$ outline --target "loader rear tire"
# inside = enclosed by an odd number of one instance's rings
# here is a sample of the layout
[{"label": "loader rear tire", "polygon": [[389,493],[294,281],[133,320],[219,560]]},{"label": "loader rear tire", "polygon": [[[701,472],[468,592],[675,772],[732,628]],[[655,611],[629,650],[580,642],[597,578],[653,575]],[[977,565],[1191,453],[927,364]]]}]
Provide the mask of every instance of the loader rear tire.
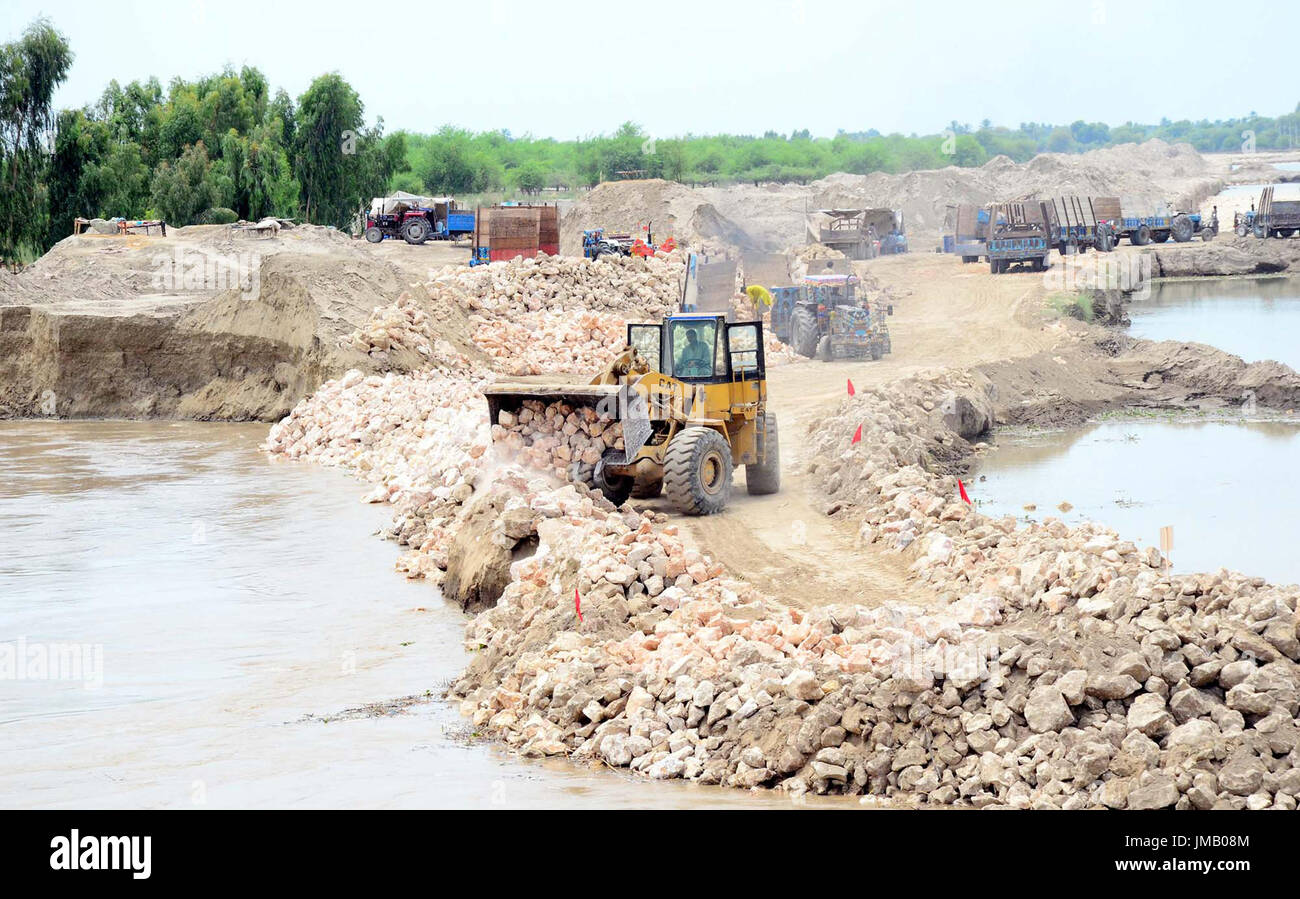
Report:
[{"label": "loader rear tire", "polygon": [[758,438],[758,448],[762,463],[746,464],[746,488],[749,495],[767,495],[779,492],[781,479],[778,428],[776,415],[770,412],[765,414],[765,428]]},{"label": "loader rear tire", "polygon": [[663,483],[664,493],[672,505],[681,513],[691,515],[711,515],[721,511],[728,502],[732,481],[732,458],[731,449],[726,439],[716,431],[703,427],[688,427],[673,437],[665,453]]},{"label": "loader rear tire", "polygon": [[1188,215],[1181,213],[1173,217],[1171,224],[1171,234],[1175,242],[1183,243],[1191,240],[1195,230],[1194,224]]}]

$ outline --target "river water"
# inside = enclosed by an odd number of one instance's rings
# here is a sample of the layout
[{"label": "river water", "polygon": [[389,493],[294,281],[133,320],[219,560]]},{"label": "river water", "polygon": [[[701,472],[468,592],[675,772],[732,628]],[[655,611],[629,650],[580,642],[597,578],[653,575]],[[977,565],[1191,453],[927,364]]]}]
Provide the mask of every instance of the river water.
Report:
[{"label": "river water", "polygon": [[[1174,526],[1173,566],[1177,572],[1210,571],[1225,567],[1283,583],[1300,583],[1300,556],[1294,552],[1294,509],[1300,506],[1300,480],[1293,472],[1300,453],[1300,422],[1235,420],[1174,421],[1117,419],[1066,431],[999,435],[996,448],[982,464],[969,494],[982,512],[1039,520],[1048,515],[1073,523],[1086,519],[1100,522],[1142,545],[1158,546],[1161,527]],[[1074,507],[1064,514],[1056,507],[1066,501]]]},{"label": "river water", "polygon": [[1127,307],[1132,323],[1129,332],[1135,336],[1156,340],[1175,340],[1205,343],[1242,357],[1248,362],[1269,359],[1283,362],[1300,371],[1300,279],[1287,277],[1252,279],[1209,279],[1155,283],[1148,299],[1136,299]]},{"label": "river water", "polygon": [[[1110,525],[1126,538],[1158,547],[1161,526],[1174,526],[1173,564],[1177,571],[1202,571],[1225,567],[1283,582],[1300,582],[1300,556],[1293,551],[1293,510],[1300,506],[1300,479],[1293,472],[1300,455],[1300,420],[1261,418],[1259,412],[1218,419],[1155,420],[1125,416],[1066,431],[1000,434],[996,449],[983,461],[971,496],[984,512],[1038,519],[1050,514],[1074,523],[1087,518]],[[1300,353],[1294,336],[1300,332],[1300,279],[1265,278],[1156,283],[1148,300],[1135,300],[1129,308],[1134,336],[1207,343],[1254,361],[1272,358],[1300,369]],[[1074,507],[1064,515],[1057,507],[1064,501]]]},{"label": "river water", "polygon": [[386,507],[361,504],[362,486],[340,472],[269,459],[257,450],[265,425],[152,422],[34,422],[0,422],[0,657],[11,660],[0,678],[0,807],[789,807],[786,798],[677,783],[658,784],[561,761],[523,761],[486,742],[466,739],[468,722],[436,695],[466,664],[461,639],[466,617],[428,584],[407,581],[391,569],[398,549],[373,534],[387,519]]}]

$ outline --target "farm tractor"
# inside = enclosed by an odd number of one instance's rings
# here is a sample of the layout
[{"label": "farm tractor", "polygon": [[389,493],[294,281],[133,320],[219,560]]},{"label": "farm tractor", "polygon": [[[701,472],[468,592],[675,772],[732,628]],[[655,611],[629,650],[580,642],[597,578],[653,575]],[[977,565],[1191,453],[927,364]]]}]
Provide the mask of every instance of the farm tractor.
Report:
[{"label": "farm tractor", "polygon": [[602,256],[637,256],[646,257],[653,256],[660,248],[667,253],[676,247],[676,241],[671,237],[661,246],[654,246],[648,225],[645,239],[627,234],[607,234],[603,228],[589,229],[583,231],[583,256],[594,261]]},{"label": "farm tractor", "polygon": [[386,239],[402,239],[413,245],[420,245],[429,240],[454,240],[472,233],[474,229],[475,216],[472,212],[456,209],[455,201],[448,198],[425,198],[410,196],[374,198],[364,220],[364,237],[368,242],[379,243]]},{"label": "farm tractor", "polygon": [[878,360],[892,348],[886,316],[892,315],[892,306],[881,303],[868,304],[865,297],[857,296],[858,277],[851,274],[829,273],[804,276],[802,286],[771,289],[773,300],[771,318],[774,335],[802,355],[828,362],[839,358],[868,358]]},{"label": "farm tractor", "polygon": [[501,412],[517,412],[530,400],[546,404],[561,401],[575,408],[592,408],[603,421],[620,421],[624,448],[607,450],[594,466],[573,462],[569,476],[599,490],[618,506],[636,491],[641,497],[663,494],[677,511],[691,515],[709,515],[722,511],[730,500],[734,466],[746,465],[746,490],[755,496],[778,492],[780,484],[779,442],[775,415],[768,412],[762,322],[729,323],[720,314],[674,314],[657,324],[628,324],[627,347],[588,384],[497,383],[484,389],[492,422],[497,422]]}]

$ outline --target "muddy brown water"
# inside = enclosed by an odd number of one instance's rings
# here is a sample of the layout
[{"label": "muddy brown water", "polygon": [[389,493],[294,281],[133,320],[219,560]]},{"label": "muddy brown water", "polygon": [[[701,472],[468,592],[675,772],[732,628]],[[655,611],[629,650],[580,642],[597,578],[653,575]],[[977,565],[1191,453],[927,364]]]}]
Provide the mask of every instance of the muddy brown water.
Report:
[{"label": "muddy brown water", "polygon": [[1300,342],[1295,338],[1300,332],[1300,278],[1275,277],[1254,279],[1209,279],[1155,283],[1148,298],[1135,298],[1127,308],[1132,322],[1129,330],[1134,336],[1157,340],[1174,340],[1204,343],[1240,356],[1248,362],[1272,359],[1300,370]]},{"label": "muddy brown water", "polygon": [[[1087,519],[1111,526],[1124,538],[1149,546],[1160,546],[1160,528],[1173,525],[1174,548],[1171,556],[1175,572],[1212,571],[1224,567],[1283,583],[1300,583],[1300,557],[1294,551],[1294,510],[1300,502],[1300,480],[1294,476],[1294,462],[1300,455],[1300,422],[1245,420],[1168,420],[1114,419],[1067,431],[998,435],[997,446],[983,461],[969,493],[983,513],[1038,520],[1051,515],[1073,524]],[[1057,507],[1065,501],[1074,507],[1063,514]]]},{"label": "muddy brown water", "polygon": [[[387,519],[385,507],[360,504],[362,485],[338,471],[269,459],[255,449],[267,430],[261,424],[0,421],[0,661],[22,657],[0,674],[0,807],[791,807],[783,796],[642,780],[561,760],[533,761],[515,758],[489,742],[466,738],[468,721],[446,702],[429,699],[464,667],[464,615],[427,584],[407,581],[391,569],[398,549],[373,534]],[[857,806],[856,801],[816,801],[809,806]]]}]

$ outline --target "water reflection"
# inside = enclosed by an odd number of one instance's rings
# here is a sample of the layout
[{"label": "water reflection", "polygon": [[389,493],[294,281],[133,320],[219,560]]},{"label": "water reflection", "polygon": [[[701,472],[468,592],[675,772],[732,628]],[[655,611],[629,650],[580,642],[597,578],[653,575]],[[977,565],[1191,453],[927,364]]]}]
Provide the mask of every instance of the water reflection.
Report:
[{"label": "water reflection", "polygon": [[1277,360],[1300,370],[1300,345],[1295,335],[1300,334],[1300,279],[1286,277],[1250,279],[1210,279],[1155,283],[1148,299],[1135,299],[1128,308],[1132,323],[1129,333],[1147,339],[1205,343],[1242,357],[1245,361]]},{"label": "water reflection", "polygon": [[[1300,450],[1300,421],[1180,421],[1116,420],[1062,432],[1028,435],[1001,435],[997,447],[982,463],[972,498],[986,514],[1008,514],[1040,520],[1050,514],[1072,523],[1087,519],[1110,525],[1124,537],[1146,545],[1158,545],[1161,526],[1175,526],[1174,565],[1178,571],[1212,570],[1226,567],[1284,582],[1300,582],[1300,557],[1293,552],[1293,510],[1300,501],[1300,482],[1290,474]],[[1067,512],[1057,510],[1062,501],[1074,507]]]}]

